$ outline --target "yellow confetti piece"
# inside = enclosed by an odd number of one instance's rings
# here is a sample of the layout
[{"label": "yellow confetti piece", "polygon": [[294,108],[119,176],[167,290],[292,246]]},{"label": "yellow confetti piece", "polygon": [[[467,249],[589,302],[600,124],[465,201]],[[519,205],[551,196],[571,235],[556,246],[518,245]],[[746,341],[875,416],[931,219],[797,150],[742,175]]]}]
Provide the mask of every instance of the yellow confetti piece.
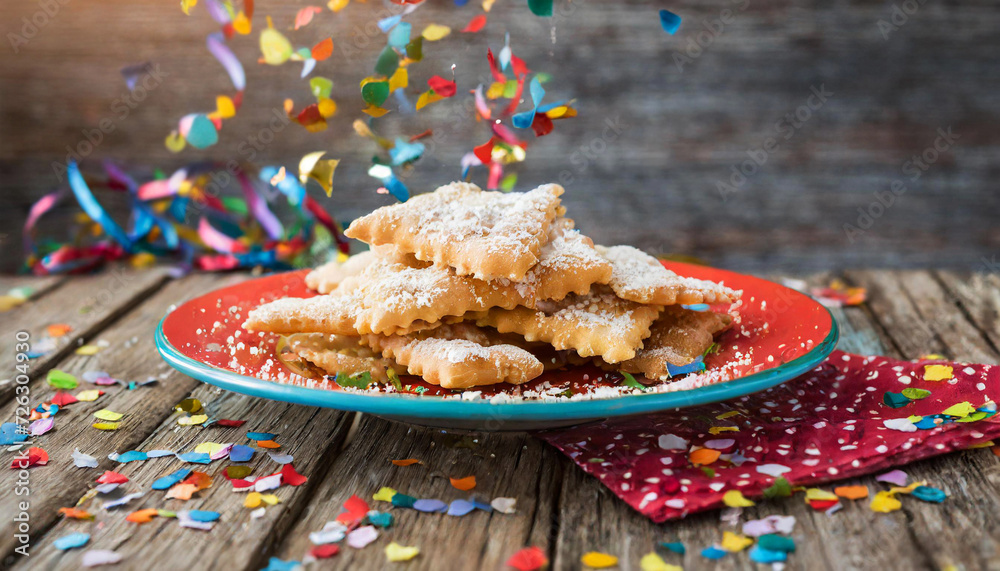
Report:
[{"label": "yellow confetti piece", "polygon": [[484,11],[489,13],[491,9],[495,1],[496,0],[483,0],[482,5]]},{"label": "yellow confetti piece", "polygon": [[430,90],[421,94],[418,99],[415,106],[418,111],[424,107],[432,103],[439,101],[443,99],[443,97],[439,95],[432,90]]},{"label": "yellow confetti piece", "polygon": [[900,501],[893,496],[891,492],[881,491],[875,495],[870,504],[871,511],[882,513],[889,513],[900,509],[902,505]]},{"label": "yellow confetti piece", "polygon": [[967,449],[989,448],[995,445],[994,441],[987,441],[989,442],[978,443],[967,447]]},{"label": "yellow confetti piece", "polygon": [[214,454],[222,450],[226,445],[220,443],[212,442],[204,442],[199,444],[194,448],[194,452],[201,453],[206,453],[210,455]]},{"label": "yellow confetti piece", "polygon": [[808,488],[805,492],[805,500],[808,504],[809,501],[822,501],[837,500],[838,496],[828,491],[818,488]]},{"label": "yellow confetti piece", "polygon": [[252,509],[259,507],[262,502],[262,494],[254,491],[249,493],[245,499],[243,506]]},{"label": "yellow confetti piece", "polygon": [[180,153],[186,146],[186,139],[177,131],[173,131],[165,138],[165,145],[168,150],[173,153]]},{"label": "yellow confetti piece", "polygon": [[731,507],[746,507],[755,506],[754,502],[744,497],[741,491],[737,490],[729,490],[724,494],[723,499],[726,506]]},{"label": "yellow confetti piece", "polygon": [[265,503],[272,506],[280,503],[280,498],[274,494],[265,494],[261,496],[261,500]]},{"label": "yellow confetti piece", "polygon": [[486,95],[487,99],[493,100],[498,98],[502,96],[505,90],[505,84],[502,82],[496,82],[491,84],[487,91]]},{"label": "yellow confetti piece", "polygon": [[723,426],[719,427],[709,427],[709,433],[713,435],[717,435],[724,432],[739,432],[739,428],[734,426]]},{"label": "yellow confetti piece", "polygon": [[345,8],[349,4],[350,0],[330,0],[327,5],[330,10],[336,13]]},{"label": "yellow confetti piece", "polygon": [[82,391],[75,396],[80,401],[87,402],[91,402],[95,401],[100,397],[102,393],[100,390],[93,389],[89,390]]},{"label": "yellow confetti piece", "polygon": [[905,494],[910,494],[918,487],[926,485],[926,481],[917,481],[910,484],[904,487],[894,486],[889,489],[889,493],[893,495],[900,493]]},{"label": "yellow confetti piece", "polygon": [[232,24],[235,32],[241,35],[249,35],[252,30],[252,24],[250,20],[242,10],[241,10],[234,19]]},{"label": "yellow confetti piece", "polygon": [[186,15],[190,15],[191,9],[197,6],[198,0],[181,0],[180,4],[182,10]]},{"label": "yellow confetti piece", "polygon": [[640,563],[640,567],[642,571],[683,571],[682,567],[666,563],[656,552],[650,552],[641,558]]},{"label": "yellow confetti piece", "polygon": [[383,116],[388,113],[390,113],[388,109],[383,108],[373,105],[369,105],[361,110],[368,115],[374,118],[378,118]]},{"label": "yellow confetti piece", "polygon": [[91,426],[100,430],[117,430],[121,424],[117,422],[98,422],[100,423],[95,423]]},{"label": "yellow confetti piece", "polygon": [[337,110],[337,106],[336,102],[328,98],[323,98],[318,101],[317,107],[320,114],[324,119],[329,118],[335,115]]},{"label": "yellow confetti piece", "polygon": [[924,380],[929,381],[939,381],[948,380],[953,378],[953,369],[951,366],[943,365],[925,365],[924,370]]},{"label": "yellow confetti piece", "polygon": [[260,48],[263,55],[263,62],[270,65],[280,65],[286,62],[291,56],[293,52],[293,47],[287,38],[277,30],[273,28],[273,23],[270,17],[267,17],[268,27],[260,33]]},{"label": "yellow confetti piece", "polygon": [[389,91],[393,92],[397,89],[408,87],[408,70],[404,67],[399,67],[389,79]]},{"label": "yellow confetti piece", "polygon": [[216,97],[217,113],[220,118],[225,119],[235,116],[236,112],[235,104],[231,98],[225,95],[220,95]]},{"label": "yellow confetti piece", "polygon": [[332,159],[320,160],[327,151],[319,151],[307,154],[300,160],[299,167],[299,179],[302,184],[306,184],[308,179],[313,179],[323,188],[328,197],[332,195],[332,184],[335,171],[339,163],[339,159]]},{"label": "yellow confetti piece", "polygon": [[435,24],[431,24],[424,28],[421,34],[424,39],[428,41],[437,41],[442,39],[451,33],[451,28],[447,26]]},{"label": "yellow confetti piece", "polygon": [[94,413],[94,417],[99,418],[97,419],[113,422],[119,421],[125,414],[114,412],[106,409],[102,409]]},{"label": "yellow confetti piece", "polygon": [[609,554],[597,552],[588,552],[581,557],[581,563],[585,566],[597,569],[611,567],[617,565],[618,561],[617,557]]},{"label": "yellow confetti piece", "polygon": [[388,487],[382,487],[372,496],[375,501],[391,502],[393,496],[398,493],[395,489]]},{"label": "yellow confetti piece", "polygon": [[84,345],[79,347],[75,350],[75,354],[80,355],[87,356],[91,356],[97,354],[101,349],[96,345]]},{"label": "yellow confetti piece", "polygon": [[742,551],[753,544],[753,539],[730,531],[725,531],[720,545],[723,550],[732,553],[736,553]]},{"label": "yellow confetti piece", "polygon": [[419,554],[419,548],[411,546],[403,546],[395,542],[393,542],[385,547],[385,553],[388,561],[393,562],[407,561],[411,560]]},{"label": "yellow confetti piece", "polygon": [[723,420],[736,416],[740,414],[740,412],[735,410],[729,411],[716,416],[716,419]]},{"label": "yellow confetti piece", "polygon": [[177,423],[182,426],[193,426],[202,424],[208,420],[208,415],[193,415],[191,416],[185,416],[178,418]]},{"label": "yellow confetti piece", "polygon": [[26,301],[24,298],[15,296],[8,295],[0,296],[0,312],[4,312],[9,311],[14,308],[21,305]]},{"label": "yellow confetti piece", "polygon": [[951,406],[944,410],[941,414],[963,418],[977,411],[976,409],[970,402],[966,401]]}]

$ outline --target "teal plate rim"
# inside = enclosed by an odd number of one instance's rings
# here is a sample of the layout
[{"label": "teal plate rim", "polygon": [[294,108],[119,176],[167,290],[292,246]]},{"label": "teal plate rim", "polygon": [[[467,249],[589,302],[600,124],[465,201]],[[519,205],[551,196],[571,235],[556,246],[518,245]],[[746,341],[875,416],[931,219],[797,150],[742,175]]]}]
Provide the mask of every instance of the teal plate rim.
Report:
[{"label": "teal plate rim", "polygon": [[155,333],[156,348],[165,361],[180,372],[219,388],[242,394],[297,404],[373,414],[379,416],[402,418],[506,421],[571,420],[589,421],[676,409],[729,400],[768,389],[811,370],[832,353],[839,338],[839,325],[830,310],[825,308],[831,320],[830,330],[824,340],[806,353],[782,365],[732,380],[693,389],[659,393],[628,395],[614,398],[558,401],[528,401],[492,404],[487,400],[467,401],[455,398],[390,394],[371,395],[309,388],[267,381],[211,366],[184,355],[167,340],[163,331],[164,322],[170,314],[161,319]]}]

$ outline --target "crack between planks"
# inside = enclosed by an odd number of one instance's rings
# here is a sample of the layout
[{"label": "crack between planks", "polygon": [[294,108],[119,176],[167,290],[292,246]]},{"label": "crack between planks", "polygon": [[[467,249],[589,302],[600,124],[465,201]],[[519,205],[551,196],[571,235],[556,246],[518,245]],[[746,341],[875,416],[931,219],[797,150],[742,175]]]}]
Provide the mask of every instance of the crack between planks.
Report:
[{"label": "crack between planks", "polygon": [[[569,477],[569,471],[565,470],[563,462],[568,462],[570,461],[559,456],[556,460],[556,467],[559,471],[553,504],[552,520],[548,536],[548,544],[547,555],[552,569],[557,568],[558,545],[560,540],[562,523],[561,518],[562,511],[561,508],[563,489],[566,484],[565,479]],[[541,478],[538,479],[538,491],[540,494],[541,488]],[[545,447],[551,447],[551,445],[546,444]],[[531,528],[534,529],[534,522]]]},{"label": "crack between planks", "polygon": [[[334,460],[344,451],[341,445],[346,438],[352,426],[359,421],[360,413],[344,412],[345,416],[334,436],[333,440],[326,448],[318,461],[315,474],[308,478],[303,491],[308,496],[301,500],[294,509],[290,507],[278,519],[272,527],[268,537],[271,541],[262,549],[258,551],[258,555],[249,559],[245,569],[249,571],[263,568],[263,563],[276,554],[284,543],[293,525],[280,525],[285,521],[298,521],[303,513],[310,504],[313,497],[333,469],[334,461],[325,461],[330,454],[334,454]],[[310,417],[309,422],[323,410],[317,408]]]},{"label": "crack between planks", "polygon": [[975,329],[986,344],[994,353],[994,355],[1000,357],[1000,348],[992,340],[986,332],[977,322],[965,304],[952,288],[951,289],[941,277],[938,271],[931,271],[930,274],[934,280],[949,296],[962,315],[971,326]]}]

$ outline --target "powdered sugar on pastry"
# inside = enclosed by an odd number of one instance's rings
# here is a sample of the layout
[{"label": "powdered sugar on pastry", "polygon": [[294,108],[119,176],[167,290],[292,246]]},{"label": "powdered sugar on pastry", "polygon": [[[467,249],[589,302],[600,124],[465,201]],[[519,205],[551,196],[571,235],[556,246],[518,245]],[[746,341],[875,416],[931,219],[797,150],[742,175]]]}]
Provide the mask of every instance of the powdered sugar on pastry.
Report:
[{"label": "powdered sugar on pastry", "polygon": [[557,214],[562,187],[553,184],[541,186],[527,193],[484,192],[473,184],[457,182],[439,188],[434,192],[415,196],[405,203],[384,207],[353,222],[344,234],[374,245],[393,244],[404,252],[413,253],[418,259],[452,267],[461,275],[469,275],[486,280],[500,278],[519,280],[538,262],[541,249],[548,239],[547,230]]},{"label": "powdered sugar on pastry", "polygon": [[342,263],[335,260],[316,268],[307,274],[305,281],[308,288],[323,294],[330,293],[336,289],[346,278],[357,275],[361,272],[377,258],[375,252],[368,250],[349,257]]},{"label": "powdered sugar on pastry", "polygon": [[376,382],[386,383],[389,378],[388,370],[403,371],[401,367],[391,359],[385,358],[361,343],[361,338],[357,336],[344,336],[315,333],[304,333],[289,336],[287,340],[289,348],[303,359],[321,369],[329,375],[352,375],[368,372]]},{"label": "powdered sugar on pastry", "polygon": [[502,333],[511,332],[521,334],[529,341],[543,341],[552,345],[558,350],[573,350],[583,357],[600,356],[609,363],[616,363],[634,357],[637,349],[643,347],[643,339],[649,336],[649,328],[659,314],[661,307],[637,303],[619,298],[605,286],[595,286],[587,296],[571,295],[559,302],[540,302],[535,309],[520,307],[509,310],[494,308],[477,316],[477,324],[494,327]]},{"label": "powdered sugar on pastry", "polygon": [[621,298],[642,303],[661,305],[709,303],[731,303],[740,297],[740,292],[710,281],[681,277],[666,268],[655,258],[631,246],[596,246],[598,252],[611,262],[613,269],[609,284],[616,294]]}]

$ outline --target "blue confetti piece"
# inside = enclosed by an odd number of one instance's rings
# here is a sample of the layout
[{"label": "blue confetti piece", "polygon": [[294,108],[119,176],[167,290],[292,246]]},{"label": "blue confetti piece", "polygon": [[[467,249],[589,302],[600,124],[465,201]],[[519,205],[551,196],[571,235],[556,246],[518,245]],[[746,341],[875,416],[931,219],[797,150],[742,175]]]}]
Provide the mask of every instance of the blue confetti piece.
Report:
[{"label": "blue confetti piece", "polygon": [[273,440],[277,435],[277,434],[262,432],[249,432],[245,435],[248,439],[256,441],[262,441]]},{"label": "blue confetti piece", "polygon": [[404,48],[410,42],[411,28],[411,24],[406,22],[401,22],[391,30],[388,36],[388,45],[397,48]]},{"label": "blue confetti piece", "polygon": [[446,514],[453,516],[463,516],[468,514],[475,510],[475,505],[471,502],[459,499],[452,501],[447,510]]},{"label": "blue confetti piece", "polygon": [[133,450],[134,451],[129,451],[119,455],[117,459],[118,463],[126,463],[136,461],[143,461],[148,459],[148,455],[144,452],[137,451]]},{"label": "blue confetti piece", "polygon": [[57,539],[53,542],[53,546],[57,549],[62,550],[66,550],[81,547],[87,543],[90,538],[90,534],[86,533],[73,533]]},{"label": "blue confetti piece", "polygon": [[749,556],[752,561],[759,563],[775,563],[787,561],[787,553],[780,551],[765,549],[755,545],[750,551]]},{"label": "blue confetti piece", "polygon": [[398,166],[415,160],[421,157],[425,150],[425,146],[421,143],[417,142],[409,142],[401,138],[397,138],[394,146],[389,152],[390,156],[392,160],[392,164]]},{"label": "blue confetti piece", "polygon": [[399,112],[406,115],[414,114],[416,111],[415,107],[408,99],[403,88],[397,88],[393,93],[397,103]]},{"label": "blue confetti piece", "polygon": [[29,433],[27,427],[14,423],[8,422],[0,425],[0,445],[7,446],[23,442],[28,438]]},{"label": "blue confetti piece", "polygon": [[68,182],[79,204],[86,214],[95,222],[100,225],[105,232],[120,245],[128,251],[132,251],[134,244],[129,238],[127,234],[106,212],[93,195],[80,171],[76,161],[70,161],[67,166],[67,174]]},{"label": "blue confetti piece", "polygon": [[148,458],[157,458],[169,456],[174,456],[175,452],[168,450],[153,450],[146,453]]},{"label": "blue confetti piece", "polygon": [[704,303],[700,303],[698,304],[690,304],[682,305],[683,308],[694,311],[704,312],[709,310],[709,305]]},{"label": "blue confetti piece", "polygon": [[192,510],[188,512],[188,516],[195,521],[207,523],[217,521],[221,516],[220,512],[197,510]]},{"label": "blue confetti piece", "polygon": [[939,489],[927,486],[918,486],[912,490],[911,495],[921,500],[934,503],[942,503],[947,497],[944,491]]},{"label": "blue confetti piece", "polygon": [[405,202],[409,199],[410,195],[408,188],[397,178],[392,174],[383,180],[383,184],[390,193],[401,202]]},{"label": "blue confetti piece", "polygon": [[922,418],[919,422],[915,423],[916,428],[922,430],[927,430],[935,428],[944,423],[939,423],[935,422],[935,416],[926,416]]},{"label": "blue confetti piece", "polygon": [[661,9],[659,13],[661,25],[664,31],[673,36],[678,30],[681,24],[681,17],[665,9]]},{"label": "blue confetti piece", "polygon": [[242,445],[234,445],[229,453],[229,459],[233,462],[247,462],[251,460],[254,453],[254,449],[248,446]]},{"label": "blue confetti piece", "polygon": [[699,372],[705,369],[705,366],[703,362],[703,356],[699,356],[690,364],[682,366],[675,366],[668,363],[667,366],[669,376],[676,376],[695,372]]},{"label": "blue confetti piece", "polygon": [[205,464],[209,464],[211,460],[209,453],[187,452],[189,453],[178,454],[177,457],[183,461],[191,463]]},{"label": "blue confetti piece", "polygon": [[422,512],[440,512],[442,513],[447,511],[447,504],[440,500],[432,499],[419,499],[413,504],[412,508]]},{"label": "blue confetti piece", "polygon": [[686,554],[686,549],[682,542],[662,542],[661,546],[674,553],[682,555]]},{"label": "blue confetti piece", "polygon": [[465,6],[468,2],[468,0],[454,0],[454,4],[459,7]]},{"label": "blue confetti piece", "polygon": [[168,489],[188,477],[191,473],[191,469],[182,468],[168,475],[155,480],[151,486],[153,490],[163,490]]},{"label": "blue confetti piece", "polygon": [[199,114],[194,116],[191,125],[185,138],[192,147],[199,149],[203,149],[215,145],[218,141],[218,132],[213,122],[205,115]]},{"label": "blue confetti piece", "polygon": [[378,21],[377,25],[382,32],[386,33],[394,27],[401,21],[402,17],[401,15],[395,15]]},{"label": "blue confetti piece", "polygon": [[488,513],[492,513],[493,509],[489,503],[482,503],[475,499],[472,499],[471,502],[475,508]]},{"label": "blue confetti piece", "polygon": [[271,557],[268,562],[268,565],[261,571],[292,571],[301,568],[301,563],[295,560],[289,561],[285,561],[275,557]]},{"label": "blue confetti piece", "polygon": [[704,549],[701,553],[702,556],[708,559],[714,560],[718,560],[726,556],[727,552],[718,548],[712,546]]},{"label": "blue confetti piece", "polygon": [[546,92],[536,74],[530,82],[529,89],[532,98],[533,106],[531,111],[516,114],[512,116],[512,123],[515,128],[525,129],[530,128],[532,124],[537,111]]}]

